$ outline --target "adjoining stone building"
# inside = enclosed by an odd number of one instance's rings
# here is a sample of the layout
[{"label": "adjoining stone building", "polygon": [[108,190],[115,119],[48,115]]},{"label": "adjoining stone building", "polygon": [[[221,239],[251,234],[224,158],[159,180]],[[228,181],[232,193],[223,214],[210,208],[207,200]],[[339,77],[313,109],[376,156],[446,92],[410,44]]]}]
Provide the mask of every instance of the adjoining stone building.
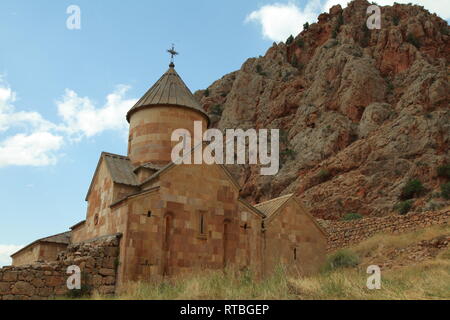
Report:
[{"label": "adjoining stone building", "polygon": [[[169,69],[126,115],[130,125],[128,151],[127,157],[102,152],[86,197],[88,204],[86,219],[72,227],[70,232],[63,234],[70,238],[56,250],[70,244],[77,244],[110,235],[121,233],[117,278],[118,285],[128,281],[158,279],[162,277],[191,272],[200,269],[248,268],[258,275],[263,276],[271,272],[281,262],[291,269],[306,273],[314,272],[323,264],[326,250],[326,235],[314,219],[292,194],[252,206],[240,197],[240,186],[224,165],[176,165],[170,161],[172,148],[171,135],[175,129],[184,128],[193,133],[194,121],[202,121],[204,127],[209,126],[209,118],[175,70],[172,63]],[[13,255],[13,265],[29,264],[41,259],[40,255],[29,254],[30,246]],[[44,251],[51,251],[48,242],[41,241],[36,243],[43,247]],[[47,256],[56,258],[56,253]]]}]

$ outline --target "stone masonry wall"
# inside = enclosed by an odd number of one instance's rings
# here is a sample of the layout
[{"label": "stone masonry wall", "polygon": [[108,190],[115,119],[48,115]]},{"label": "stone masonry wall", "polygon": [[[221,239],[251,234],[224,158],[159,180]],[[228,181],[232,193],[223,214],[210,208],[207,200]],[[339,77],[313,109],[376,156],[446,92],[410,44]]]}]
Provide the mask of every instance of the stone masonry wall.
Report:
[{"label": "stone masonry wall", "polygon": [[5,267],[0,269],[0,300],[39,300],[66,295],[69,291],[66,284],[67,280],[70,275],[66,273],[68,266],[77,265],[81,270],[81,279],[82,289],[93,290],[103,294],[111,294],[115,292],[117,262],[119,251],[119,243],[121,235],[116,235],[99,238],[92,241],[69,246],[66,251],[62,252],[58,255],[57,261],[49,263],[39,263],[17,267]]},{"label": "stone masonry wall", "polygon": [[434,212],[415,213],[406,215],[392,215],[384,217],[367,218],[351,221],[337,221],[317,220],[328,234],[328,251],[333,251],[337,249],[346,247],[360,242],[378,233],[388,233],[397,234],[415,230],[416,229],[441,224],[448,224],[450,217],[450,209],[448,208]]}]

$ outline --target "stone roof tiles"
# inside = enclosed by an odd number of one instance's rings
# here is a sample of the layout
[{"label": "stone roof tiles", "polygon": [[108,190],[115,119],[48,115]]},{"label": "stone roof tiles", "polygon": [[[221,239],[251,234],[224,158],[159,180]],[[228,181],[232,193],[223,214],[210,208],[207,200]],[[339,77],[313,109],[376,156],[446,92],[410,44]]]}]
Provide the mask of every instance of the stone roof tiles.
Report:
[{"label": "stone roof tiles", "polygon": [[265,214],[266,217],[268,217],[275,213],[282,206],[291,198],[292,198],[293,194],[289,194],[289,195],[282,196],[271,200],[254,205],[254,207],[258,209],[260,211]]},{"label": "stone roof tiles", "polygon": [[137,177],[134,173],[134,168],[130,162],[129,158],[123,156],[107,153],[103,153],[103,155],[111,175],[112,179],[115,183],[123,184],[133,186],[139,185]]},{"label": "stone roof tiles", "polygon": [[12,257],[14,256],[37,243],[47,243],[66,244],[70,244],[71,235],[71,231],[67,231],[69,232],[66,232],[47,237],[39,239],[33,242],[14,253],[10,256]]},{"label": "stone roof tiles", "polygon": [[129,111],[127,115],[127,120],[130,121],[130,118],[133,113],[142,108],[160,105],[167,105],[185,107],[199,112],[209,120],[209,118],[192,93],[175,70],[172,65],[169,69],[145,94]]}]

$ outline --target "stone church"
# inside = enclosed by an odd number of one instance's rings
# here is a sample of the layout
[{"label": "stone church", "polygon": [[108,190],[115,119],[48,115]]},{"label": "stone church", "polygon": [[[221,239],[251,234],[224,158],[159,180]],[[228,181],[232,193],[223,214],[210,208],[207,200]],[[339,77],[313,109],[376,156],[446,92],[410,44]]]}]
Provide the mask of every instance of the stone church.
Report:
[{"label": "stone church", "polygon": [[172,148],[171,135],[175,129],[184,128],[193,132],[194,121],[202,121],[204,128],[209,126],[209,118],[175,70],[172,62],[169,69],[149,90],[125,116],[130,124],[127,156],[105,153],[101,154],[86,197],[88,204],[86,220],[75,225],[67,232],[38,240],[12,255],[14,267],[39,261],[51,261],[70,244],[89,242],[102,237],[117,234],[121,235],[117,277],[118,284],[130,281],[155,279],[203,269],[222,269],[227,268],[248,269],[258,276],[268,275],[279,263],[302,273],[311,273],[318,269],[324,261],[326,246],[326,234],[294,195],[288,195],[253,205],[241,198],[239,185],[224,165],[191,164],[176,165],[170,161]]}]

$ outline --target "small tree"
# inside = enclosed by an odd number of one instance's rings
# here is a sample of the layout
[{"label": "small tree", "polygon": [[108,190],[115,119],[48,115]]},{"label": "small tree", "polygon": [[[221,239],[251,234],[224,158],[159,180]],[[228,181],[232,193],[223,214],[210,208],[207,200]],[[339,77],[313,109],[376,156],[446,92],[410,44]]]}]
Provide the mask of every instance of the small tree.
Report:
[{"label": "small tree", "polygon": [[412,206],[412,201],[410,200],[406,201],[404,201],[399,203],[395,205],[394,209],[400,213],[398,214],[404,215],[408,213],[411,210]]},{"label": "small tree", "polygon": [[450,200],[450,182],[442,185],[441,186],[441,193],[442,197],[448,200]]},{"label": "small tree", "polygon": [[303,26],[303,28],[306,32],[308,30],[310,25],[309,24],[307,21]]},{"label": "small tree", "polygon": [[328,169],[321,169],[317,176],[318,179],[321,183],[326,181],[330,179],[332,176]]},{"label": "small tree", "polygon": [[441,177],[450,178],[450,164],[445,164],[443,165],[438,167],[437,169],[437,173],[439,177]]},{"label": "small tree", "polygon": [[422,184],[418,179],[414,179],[409,181],[408,182],[402,189],[400,197],[403,200],[407,200],[421,195],[425,190],[425,189]]},{"label": "small tree", "polygon": [[411,33],[410,32],[407,36],[406,41],[413,45],[417,48],[420,48],[421,45],[419,40]]},{"label": "small tree", "polygon": [[347,213],[342,219],[343,221],[347,221],[358,220],[363,218],[363,216],[357,213]]},{"label": "small tree", "polygon": [[398,15],[394,15],[392,19],[393,20],[393,24],[396,26],[398,26],[400,21],[400,17]]},{"label": "small tree", "polygon": [[293,35],[290,35],[286,41],[286,44],[289,45],[293,43],[294,39]]},{"label": "small tree", "polygon": [[329,271],[341,268],[348,268],[357,266],[360,262],[359,258],[356,254],[349,250],[345,249],[341,249],[335,253],[330,256],[327,260],[326,266],[326,270]]},{"label": "small tree", "polygon": [[223,110],[223,106],[218,104],[216,105],[214,105],[211,109],[211,114],[221,117],[219,116],[222,116]]}]

